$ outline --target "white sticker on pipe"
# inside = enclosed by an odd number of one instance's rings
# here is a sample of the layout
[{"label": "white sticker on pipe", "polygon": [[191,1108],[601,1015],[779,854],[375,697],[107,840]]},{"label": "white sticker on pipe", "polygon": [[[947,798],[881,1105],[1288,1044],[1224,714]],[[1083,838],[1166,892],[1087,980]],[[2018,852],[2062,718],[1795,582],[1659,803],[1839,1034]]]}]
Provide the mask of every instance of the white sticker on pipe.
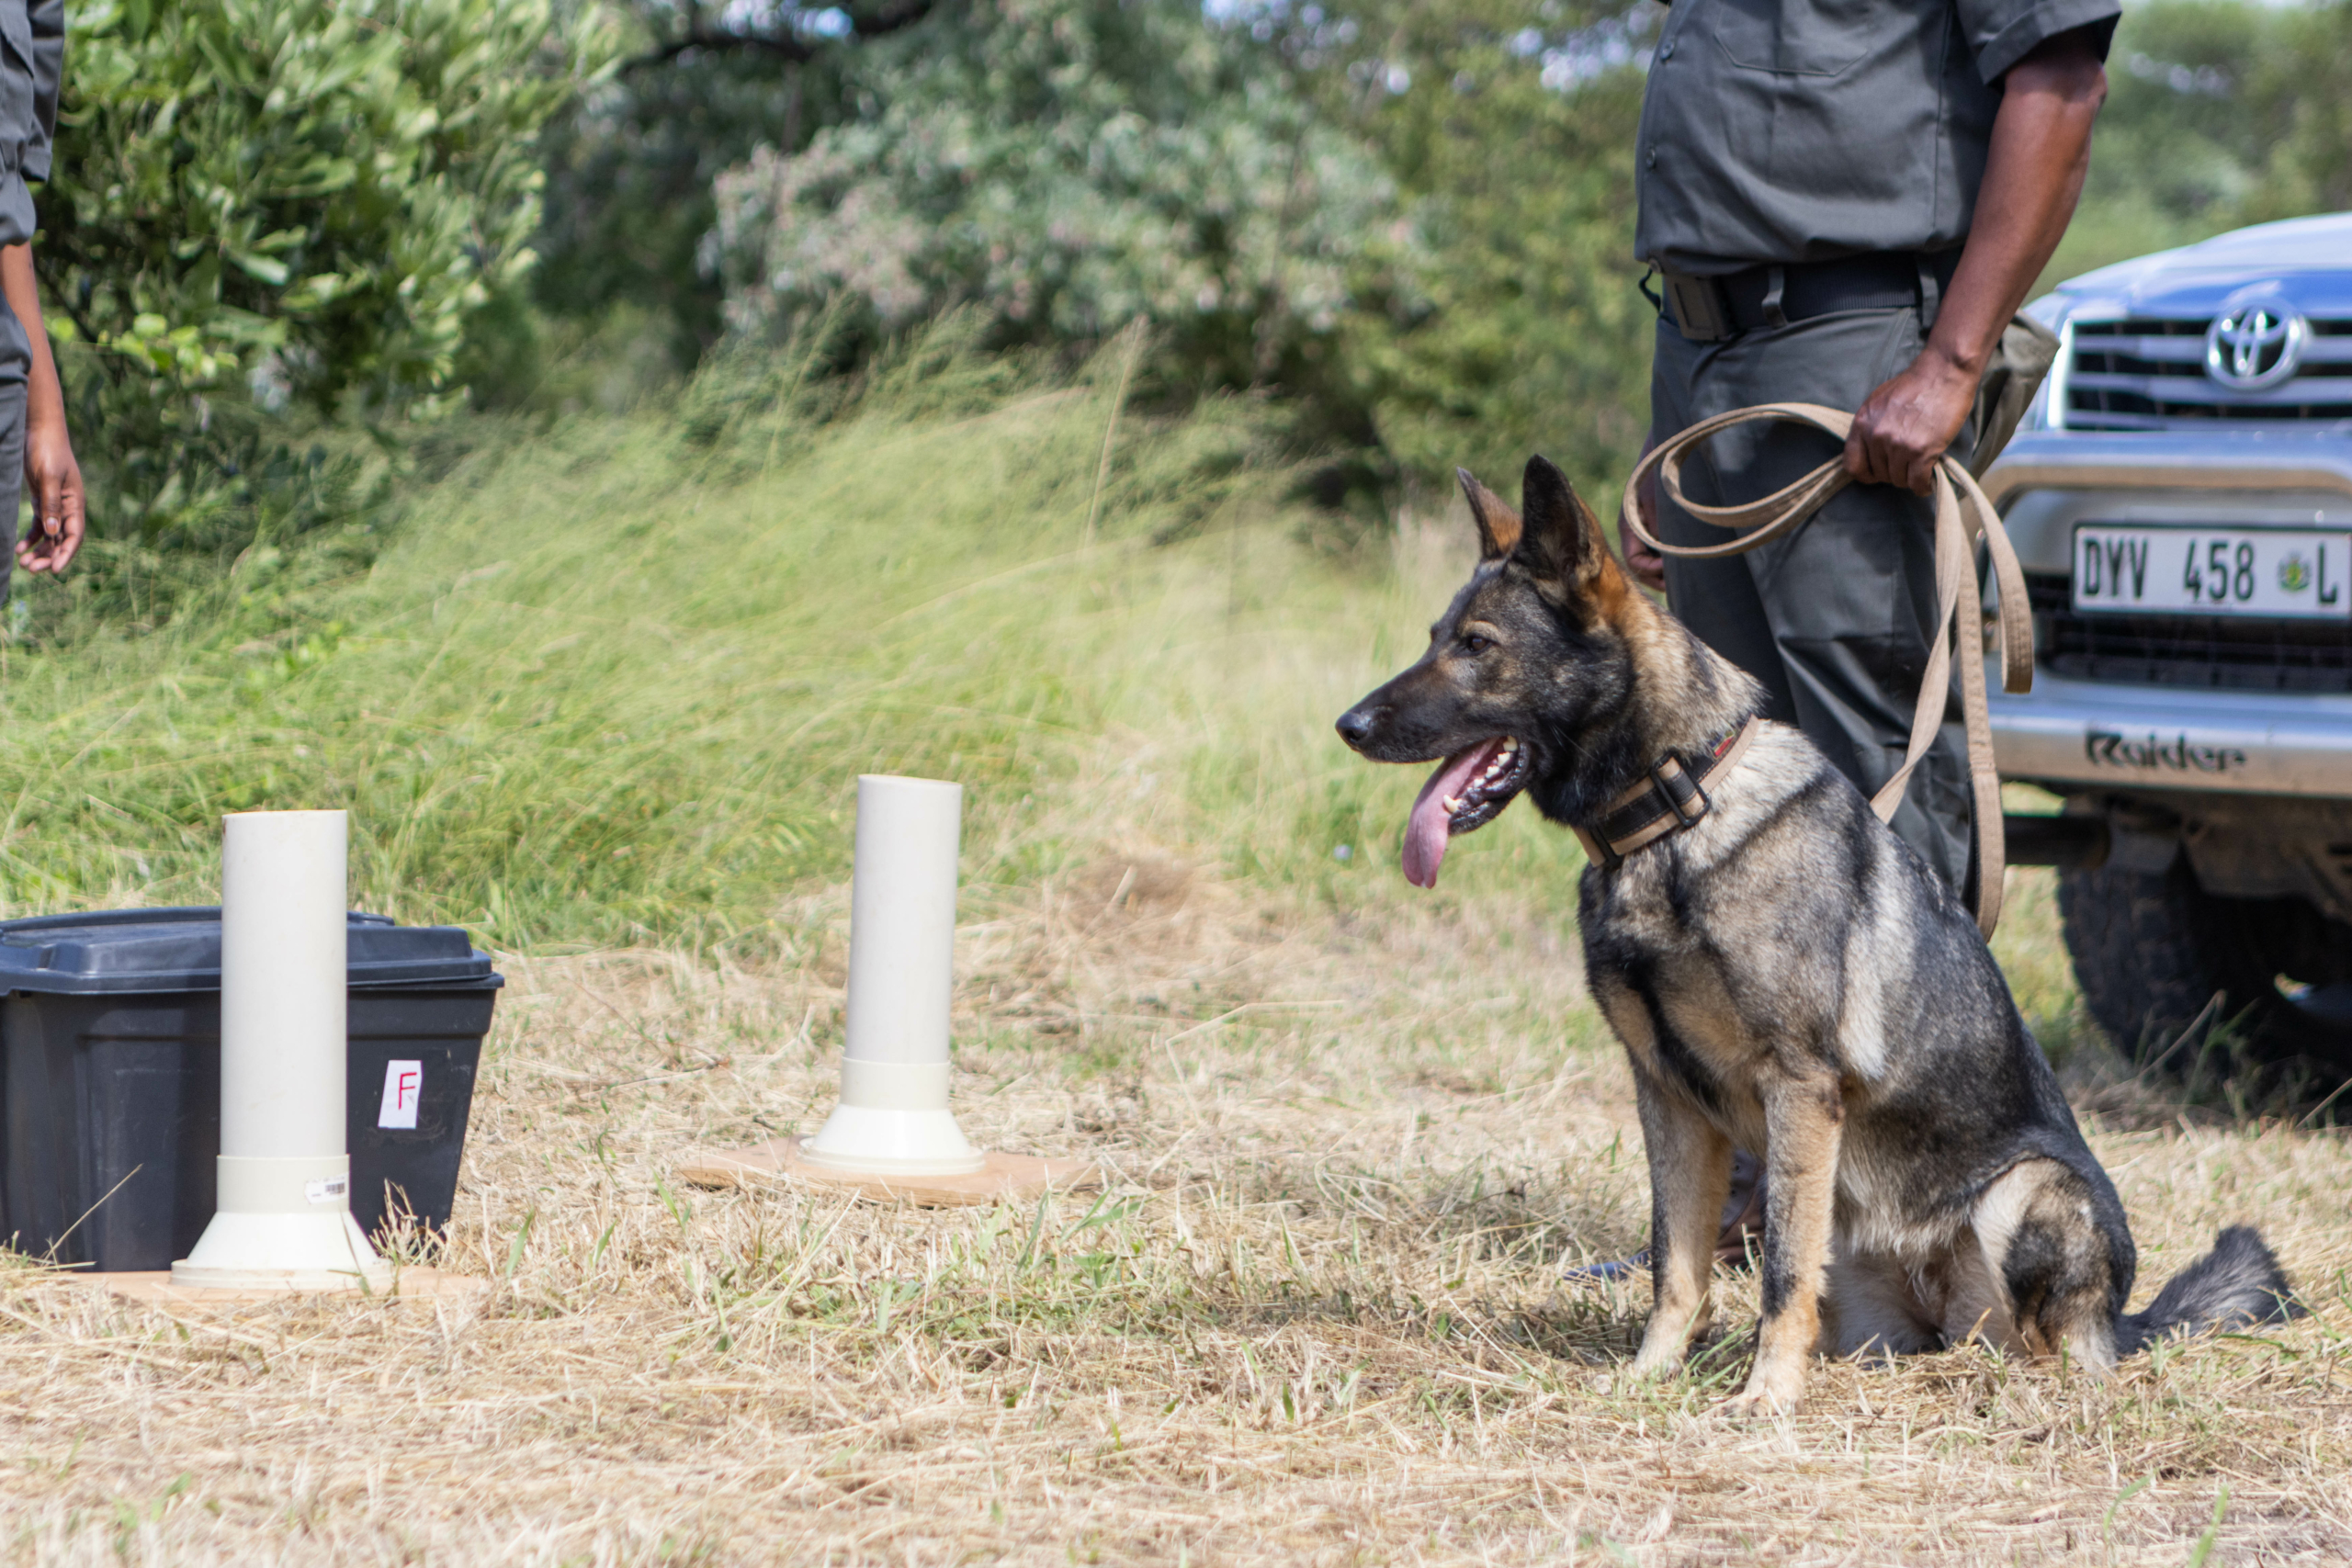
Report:
[{"label": "white sticker on pipe", "polygon": [[342,1201],[348,1196],[348,1178],[344,1176],[311,1180],[305,1183],[306,1199],[313,1205]]},{"label": "white sticker on pipe", "polygon": [[418,1124],[418,1110],[422,1088],[422,1062],[414,1060],[388,1061],[378,1124],[379,1128],[414,1130]]}]

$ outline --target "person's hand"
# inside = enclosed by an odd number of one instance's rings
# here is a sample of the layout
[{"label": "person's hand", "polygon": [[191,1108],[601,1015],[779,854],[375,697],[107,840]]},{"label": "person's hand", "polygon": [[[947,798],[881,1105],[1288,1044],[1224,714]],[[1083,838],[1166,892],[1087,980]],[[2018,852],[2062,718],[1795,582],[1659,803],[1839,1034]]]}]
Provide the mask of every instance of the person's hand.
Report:
[{"label": "person's hand", "polygon": [[17,547],[17,562],[29,572],[61,573],[73,559],[85,538],[85,502],[82,475],[60,410],[42,418],[28,407],[25,446],[25,485],[34,502],[34,516],[27,532]]},{"label": "person's hand", "polygon": [[1930,492],[1934,466],[1958,434],[1972,412],[1978,388],[1978,377],[1931,344],[1903,372],[1873,390],[1857,412],[1844,457],[1846,470],[1860,482],[1896,485],[1923,495]]},{"label": "person's hand", "polygon": [[[1666,590],[1665,558],[1644,543],[1628,525],[1621,504],[1619,536],[1627,570],[1641,586],[1662,592]],[[1642,526],[1654,536],[1657,531],[1655,476],[1651,476],[1637,488],[1635,501]],[[1656,443],[1646,440],[1642,454],[1645,457]]]}]

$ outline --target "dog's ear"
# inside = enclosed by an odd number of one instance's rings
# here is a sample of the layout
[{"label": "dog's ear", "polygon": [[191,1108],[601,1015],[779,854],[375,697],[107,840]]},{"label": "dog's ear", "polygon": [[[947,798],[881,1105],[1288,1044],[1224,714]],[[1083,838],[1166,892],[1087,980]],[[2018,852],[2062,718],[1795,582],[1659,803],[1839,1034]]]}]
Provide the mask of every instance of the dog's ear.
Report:
[{"label": "dog's ear", "polygon": [[1457,475],[1478,532],[1482,562],[1495,561],[1509,556],[1520,541],[1523,531],[1521,515],[1475,478],[1466,468],[1457,468]]},{"label": "dog's ear", "polygon": [[1524,528],[1514,553],[1541,584],[1555,585],[1566,595],[1578,595],[1589,591],[1612,559],[1598,519],[1575,491],[1563,472],[1542,456],[1531,457],[1524,472],[1522,500]]}]

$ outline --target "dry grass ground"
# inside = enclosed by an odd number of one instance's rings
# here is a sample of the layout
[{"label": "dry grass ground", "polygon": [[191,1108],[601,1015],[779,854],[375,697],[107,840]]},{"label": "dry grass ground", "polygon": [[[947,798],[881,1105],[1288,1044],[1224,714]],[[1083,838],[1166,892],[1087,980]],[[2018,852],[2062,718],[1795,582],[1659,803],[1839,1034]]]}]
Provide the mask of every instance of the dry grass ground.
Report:
[{"label": "dry grass ground", "polygon": [[[1654,1388],[1623,1380],[1647,1289],[1564,1287],[1560,1263],[1628,1255],[1646,1228],[1645,1182],[1624,1067],[1583,995],[1572,932],[1574,842],[1521,808],[1455,850],[1435,894],[1408,888],[1388,856],[1418,771],[1366,767],[1329,736],[1330,716],[1408,657],[1467,563],[1462,519],[1399,527],[1392,560],[1300,544],[1298,519],[1249,500],[1196,507],[1218,425],[1140,439],[1094,546],[1081,543],[1113,400],[1098,389],[928,424],[768,425],[707,449],[640,430],[564,429],[456,473],[365,584],[326,590],[258,653],[232,624],[79,649],[2,673],[0,908],[207,898],[220,809],[347,802],[361,829],[355,897],[408,918],[450,918],[517,949],[482,1078],[446,1263],[495,1281],[482,1301],[339,1301],[173,1316],[0,1262],[0,1561],[28,1563],[566,1563],[2267,1562],[2352,1561],[2352,1153],[2341,1134],[2183,1111],[2120,1072],[2078,1024],[2045,874],[2021,873],[1999,947],[2028,1014],[2075,1087],[2139,1229],[2145,1296],[2233,1219],[2262,1224],[2317,1311],[2278,1331],[2166,1348],[2106,1384],[1969,1350],[1880,1368],[1823,1366],[1797,1417],[1738,1426],[1709,1413],[1742,1373],[1752,1287],[1725,1279],[1724,1333],[1689,1378]],[[814,1127],[840,1047],[849,780],[858,771],[939,772],[967,782],[956,1094],[966,1127],[996,1147],[1099,1157],[1106,1192],[992,1213],[865,1208],[788,1188],[707,1194],[670,1179],[686,1150]],[[684,951],[610,952],[632,929],[667,933]]]},{"label": "dry grass ground", "polygon": [[[802,911],[811,941],[769,974],[736,973],[651,953],[512,963],[446,1261],[497,1281],[485,1302],[349,1301],[170,1316],[17,1269],[0,1280],[0,1538],[19,1562],[2335,1562],[2352,1558],[2351,1153],[2341,1135],[2174,1116],[2151,1088],[2106,1082],[2095,1141],[2120,1185],[2144,1249],[2141,1299],[2231,1219],[2259,1221],[2317,1310],[2290,1327],[2165,1348],[2106,1383],[1969,1349],[1885,1368],[1824,1364],[1797,1417],[1740,1426],[1709,1413],[1742,1371],[1748,1283],[1724,1280],[1730,1330],[1691,1377],[1647,1389],[1623,1376],[1646,1291],[1563,1287],[1558,1264],[1637,1247],[1646,1199],[1625,1070],[1584,999],[1569,936],[1509,905],[1464,921],[1274,904],[1136,842],[1024,897],[967,899],[958,1100],[968,1132],[996,1146],[1100,1156],[1114,1173],[1107,1191],[1021,1209],[939,1213],[852,1205],[790,1188],[718,1194],[679,1189],[667,1175],[683,1150],[810,1126],[830,1100],[842,955],[838,896]],[[2021,874],[2013,967],[2054,941],[2042,874]]]}]

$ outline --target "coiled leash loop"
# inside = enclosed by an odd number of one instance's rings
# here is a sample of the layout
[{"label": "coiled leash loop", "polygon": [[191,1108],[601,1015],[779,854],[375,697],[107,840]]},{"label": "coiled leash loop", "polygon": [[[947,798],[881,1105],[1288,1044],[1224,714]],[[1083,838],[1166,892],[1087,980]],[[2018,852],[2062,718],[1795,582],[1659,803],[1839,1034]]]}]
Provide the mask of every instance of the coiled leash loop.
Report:
[{"label": "coiled leash loop", "polygon": [[[2005,851],[2003,822],[1982,657],[1964,633],[1963,604],[1975,596],[1974,542],[1981,537],[1988,547],[1997,594],[1997,633],[2004,690],[2018,694],[2030,690],[2033,662],[2032,634],[2023,574],[1997,513],[1968,468],[1948,454],[1937,459],[1933,480],[1938,628],[1918,697],[1905,760],[1870,803],[1883,822],[1892,820],[1912,773],[1932,745],[1946,705],[1955,644],[1959,644],[1963,713],[1979,849],[1977,924],[1989,939],[2001,914]],[[1845,443],[1854,416],[1822,405],[1792,402],[1764,404],[1729,412],[1701,422],[1657,446],[1637,465],[1626,485],[1623,517],[1635,536],[1663,556],[1703,559],[1740,555],[1793,533],[1853,480],[1839,456],[1770,495],[1742,505],[1717,507],[1692,502],[1683,493],[1680,473],[1683,460],[1708,438],[1734,426],[1765,421],[1808,424]],[[1723,545],[1694,547],[1667,545],[1641,525],[1637,498],[1640,485],[1655,471],[1674,503],[1700,521],[1740,534]]]}]

